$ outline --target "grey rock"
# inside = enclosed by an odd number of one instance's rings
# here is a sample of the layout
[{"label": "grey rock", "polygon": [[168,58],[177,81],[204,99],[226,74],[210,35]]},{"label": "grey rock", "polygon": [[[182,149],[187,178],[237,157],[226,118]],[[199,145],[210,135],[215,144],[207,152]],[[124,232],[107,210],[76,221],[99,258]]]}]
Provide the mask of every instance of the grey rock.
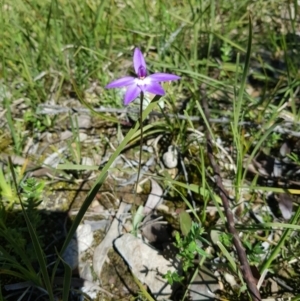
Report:
[{"label": "grey rock", "polygon": [[81,114],[73,118],[73,122],[75,121],[76,123],[76,119],[74,118],[77,118],[78,126],[79,129],[87,129],[91,128],[92,124],[91,123],[91,116],[89,115]]},{"label": "grey rock", "polygon": [[168,299],[171,295],[172,291],[171,287],[162,276],[166,274],[168,271],[173,272],[178,271],[175,265],[167,260],[154,249],[147,245],[140,239],[128,233],[115,240],[114,244],[117,250],[132,270],[133,274],[138,278],[140,282],[147,285],[155,298],[155,300],[163,300]]},{"label": "grey rock", "polygon": [[215,292],[220,289],[220,284],[219,286],[218,279],[204,266],[200,268],[198,273],[193,281],[189,287],[189,296],[190,300],[195,301],[204,301],[215,300]]}]

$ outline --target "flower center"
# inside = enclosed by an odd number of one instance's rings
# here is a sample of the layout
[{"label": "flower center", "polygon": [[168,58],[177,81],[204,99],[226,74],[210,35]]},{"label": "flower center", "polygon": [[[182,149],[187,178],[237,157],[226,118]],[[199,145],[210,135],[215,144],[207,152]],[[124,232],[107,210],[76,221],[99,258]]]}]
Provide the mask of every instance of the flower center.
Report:
[{"label": "flower center", "polygon": [[135,83],[138,85],[136,86],[143,87],[150,84],[151,81],[150,78],[145,77],[143,78],[137,78],[135,79]]}]

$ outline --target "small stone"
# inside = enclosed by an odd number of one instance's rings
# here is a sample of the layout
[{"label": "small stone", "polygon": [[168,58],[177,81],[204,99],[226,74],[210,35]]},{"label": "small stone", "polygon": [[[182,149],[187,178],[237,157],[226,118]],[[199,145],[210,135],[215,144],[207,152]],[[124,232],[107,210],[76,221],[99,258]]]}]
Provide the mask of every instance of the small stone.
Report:
[{"label": "small stone", "polygon": [[72,137],[73,135],[74,134],[70,131],[68,130],[64,130],[66,131],[61,132],[60,137],[61,140],[66,140]]},{"label": "small stone", "polygon": [[91,116],[89,115],[79,115],[78,117],[77,115],[78,127],[80,129],[87,129],[91,128]]},{"label": "small stone", "polygon": [[79,135],[79,141],[81,142],[85,141],[88,137],[89,136],[85,133],[80,132]]},{"label": "small stone", "polygon": [[287,142],[284,142],[280,148],[279,152],[282,157],[285,157],[291,153],[291,149],[292,147],[290,142],[289,141],[285,141]]},{"label": "small stone", "polygon": [[167,152],[163,154],[163,162],[166,167],[170,169],[173,168],[175,168],[178,164],[178,152],[175,146],[172,145],[168,147],[168,151]]},{"label": "small stone", "polygon": [[224,273],[224,277],[226,281],[230,284],[232,288],[234,288],[238,287],[238,285],[236,281],[234,276],[228,273]]},{"label": "small stone", "polygon": [[94,164],[94,160],[88,157],[82,157],[81,162],[82,165],[91,166],[95,165]]}]

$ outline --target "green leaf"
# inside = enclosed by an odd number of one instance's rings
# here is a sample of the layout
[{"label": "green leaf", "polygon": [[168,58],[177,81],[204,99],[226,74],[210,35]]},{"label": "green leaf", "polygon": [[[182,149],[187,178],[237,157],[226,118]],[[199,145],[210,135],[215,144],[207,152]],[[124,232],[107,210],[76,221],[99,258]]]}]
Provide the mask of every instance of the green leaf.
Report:
[{"label": "green leaf", "polygon": [[62,262],[64,266],[64,272],[63,289],[63,293],[62,300],[64,301],[68,301],[69,299],[70,288],[71,286],[72,270],[70,266],[60,257],[60,259]]},{"label": "green leaf", "polygon": [[181,232],[184,236],[187,236],[191,229],[192,225],[192,220],[190,216],[186,211],[181,211],[179,215],[179,220]]},{"label": "green leaf", "polygon": [[137,212],[134,214],[133,219],[133,230],[135,235],[137,232],[138,227],[143,219],[144,217],[144,216],[143,212],[144,208],[143,206],[139,206]]}]

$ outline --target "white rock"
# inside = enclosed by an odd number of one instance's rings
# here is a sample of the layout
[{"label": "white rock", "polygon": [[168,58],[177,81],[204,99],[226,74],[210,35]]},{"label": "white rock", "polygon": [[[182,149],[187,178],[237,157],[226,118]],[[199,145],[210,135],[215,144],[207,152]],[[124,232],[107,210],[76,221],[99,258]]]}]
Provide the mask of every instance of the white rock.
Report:
[{"label": "white rock", "polygon": [[93,231],[100,230],[104,232],[106,232],[111,223],[109,219],[104,219],[102,220],[94,221],[90,221],[88,220],[84,221],[85,224],[89,224],[91,226],[91,230]]},{"label": "white rock", "polygon": [[178,152],[176,148],[172,145],[168,147],[168,151],[167,152],[163,154],[163,162],[167,168],[175,168],[178,164]]},{"label": "white rock", "polygon": [[89,248],[90,248],[93,242],[93,235],[92,228],[90,224],[83,224],[79,225],[76,231],[77,241],[79,254],[85,251]]},{"label": "white rock", "polygon": [[59,163],[60,163],[62,155],[61,157],[61,154],[67,149],[66,147],[62,147],[55,152],[50,155],[44,160],[43,165],[47,167],[48,166],[52,166],[50,167],[56,168]]},{"label": "white rock", "polygon": [[147,285],[154,296],[156,300],[164,300],[169,298],[172,292],[171,287],[162,276],[166,274],[169,270],[172,273],[176,271],[175,265],[167,260],[154,249],[149,246],[142,241],[131,234],[127,233],[115,240],[114,243],[115,247],[132,270],[133,274],[139,279],[139,281]]},{"label": "white rock", "polygon": [[237,286],[237,283],[234,276],[228,273],[224,273],[224,277],[225,279],[231,286],[233,288]]},{"label": "white rock", "polygon": [[113,221],[108,231],[105,236],[105,237],[100,243],[94,250],[93,259],[93,268],[95,273],[100,280],[101,276],[102,268],[107,257],[107,254],[109,251],[113,246],[113,241],[120,235],[119,231],[119,227],[120,222],[121,220],[121,224],[123,219],[122,217],[123,214],[127,212],[127,210],[130,210],[130,205],[129,208],[127,203],[121,202],[115,219]]},{"label": "white rock", "polygon": [[[101,293],[102,291],[99,285],[93,281],[84,281],[83,288],[82,286],[81,291],[89,296],[92,300],[96,300],[99,295],[100,291]],[[85,300],[85,298],[84,298],[80,300]]]},{"label": "white rock", "polygon": [[79,225],[76,231],[76,235],[70,242],[63,255],[63,259],[69,264],[72,269],[73,270],[78,267],[78,263],[81,256],[84,251],[91,247],[93,240],[93,234],[91,225],[87,224],[83,224],[85,225]]},{"label": "white rock", "polygon": [[88,281],[93,282],[93,276],[91,268],[91,263],[87,262],[80,262],[78,268],[80,278]]}]

